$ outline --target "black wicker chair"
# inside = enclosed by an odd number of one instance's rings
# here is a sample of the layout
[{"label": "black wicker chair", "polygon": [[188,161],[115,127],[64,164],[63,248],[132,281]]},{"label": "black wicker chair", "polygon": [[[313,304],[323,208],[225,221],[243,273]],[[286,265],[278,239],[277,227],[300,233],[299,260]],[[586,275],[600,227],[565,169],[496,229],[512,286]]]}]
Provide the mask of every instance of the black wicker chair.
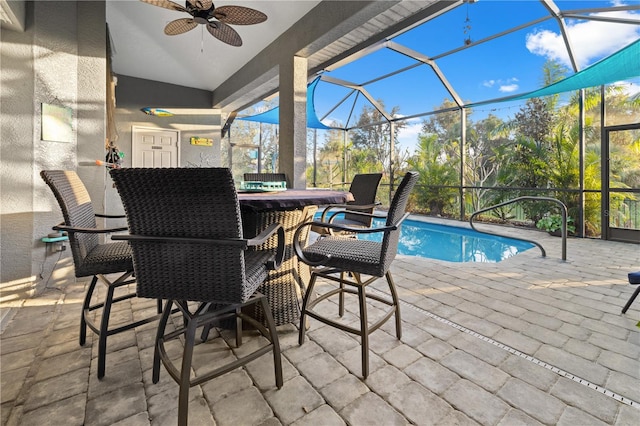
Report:
[{"label": "black wicker chair", "polygon": [[[52,228],[55,230],[67,232],[74,262],[76,277],[93,277],[85,295],[81,315],[79,343],[85,345],[87,326],[99,336],[98,357],[98,379],[105,376],[107,337],[159,319],[158,315],[108,329],[112,304],[136,297],[135,292],[128,292],[123,295],[115,295],[116,289],[134,283],[132,255],[128,242],[119,242],[99,243],[100,234],[123,231],[127,227],[98,228],[95,218],[124,218],[124,216],[95,214],[90,197],[83,183],[74,171],[52,170],[43,170],[40,175],[53,192],[63,213],[64,222]],[[106,285],[107,291],[103,301],[91,305],[94,292],[98,281]],[[93,320],[91,313],[98,309],[103,309],[99,323]],[[120,273],[116,280],[109,280],[106,275]],[[161,304],[159,300],[157,312],[161,312]]]},{"label": "black wicker chair", "polygon": [[[114,169],[110,172],[126,211],[130,234],[113,237],[127,240],[132,245],[138,293],[142,297],[167,299],[165,310],[158,327],[153,364],[153,382],[158,383],[161,361],[170,375],[179,384],[178,419],[179,425],[187,425],[189,389],[241,366],[269,352],[273,352],[276,385],[279,389],[283,384],[280,349],[274,321],[266,297],[255,290],[267,278],[268,270],[278,268],[284,255],[284,230],[280,224],[270,225],[253,239],[243,238],[240,210],[232,174],[228,168],[173,168],[153,169]],[[269,340],[249,354],[245,354],[224,365],[212,365],[209,371],[190,377],[197,328],[207,329],[212,325],[235,328],[237,347],[242,344],[243,320],[254,327]],[[181,367],[174,364],[165,349],[164,343],[184,336],[184,345]],[[246,314],[244,308],[251,305],[261,307],[268,327]],[[167,326],[173,305],[181,311],[182,320],[176,323],[177,331],[168,331]],[[279,241],[273,250],[256,250],[256,246],[264,243],[273,236]]]},{"label": "black wicker chair", "polygon": [[[326,206],[321,217],[321,221],[346,226],[367,228],[371,226],[373,218],[370,216],[366,216],[350,213],[355,211],[356,212],[372,214],[376,206],[380,204],[376,202],[377,189],[382,176],[382,173],[370,173],[368,174],[359,174],[355,175],[350,186],[349,191],[354,195],[354,201],[344,204],[334,204]],[[312,226],[311,230],[321,235],[347,235],[351,234],[344,231],[339,232],[331,228],[316,226]]]},{"label": "black wicker chair", "polygon": [[[395,314],[396,338],[401,339],[401,322],[399,302],[394,283],[389,269],[396,255],[400,231],[400,226],[409,213],[405,212],[409,196],[418,178],[417,172],[410,172],[405,175],[394,196],[387,215],[385,227],[361,228],[318,222],[308,222],[300,226],[295,232],[300,233],[305,226],[325,226],[338,231],[346,231],[358,234],[365,233],[382,233],[382,242],[377,242],[368,240],[330,236],[318,239],[315,243],[303,248],[298,242],[298,237],[294,237],[294,248],[299,259],[312,267],[312,276],[304,297],[300,321],[299,344],[304,343],[306,328],[305,319],[307,315],[329,325],[350,333],[360,336],[362,349],[362,376],[366,379],[369,373],[368,335],[380,327]],[[313,310],[317,304],[333,296],[338,294],[339,316],[344,314],[344,293],[357,294],[359,302],[359,327],[353,327],[337,320],[330,319]],[[374,323],[369,325],[367,311],[367,300],[375,300],[391,307]],[[366,293],[367,286],[382,276],[386,277],[390,292],[391,300],[374,293]],[[314,288],[318,277],[339,283],[338,287],[315,297]],[[369,275],[368,279],[363,280],[361,275]]]}]

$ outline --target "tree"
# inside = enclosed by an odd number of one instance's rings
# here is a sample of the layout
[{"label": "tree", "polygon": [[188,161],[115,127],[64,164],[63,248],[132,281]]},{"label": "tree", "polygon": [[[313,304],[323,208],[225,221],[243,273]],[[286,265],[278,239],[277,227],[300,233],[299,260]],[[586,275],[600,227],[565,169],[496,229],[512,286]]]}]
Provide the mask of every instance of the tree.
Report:
[{"label": "tree", "polygon": [[[342,182],[342,177],[344,172],[343,167],[343,159],[345,151],[345,134],[343,130],[336,129],[326,130],[324,137],[324,144],[318,149],[316,161],[317,167],[317,185],[323,187],[327,186],[331,187]],[[350,141],[346,140],[347,146],[350,146]]]},{"label": "tree", "polygon": [[[392,165],[392,174],[397,174],[398,170],[398,166],[396,161],[391,161],[396,159],[398,155],[398,148],[391,152],[391,130],[392,126],[378,109],[372,106],[365,105],[362,110],[357,122],[356,128],[350,131],[353,143],[353,150],[352,157],[358,158],[362,162],[367,162],[378,165],[378,171],[388,171]],[[407,125],[402,121],[397,121],[393,123],[394,140],[397,140],[399,132]],[[389,113],[390,116],[395,117],[399,116],[400,107],[394,106]],[[384,110],[385,106],[383,100],[377,100],[377,102]]]},{"label": "tree", "polygon": [[491,195],[494,191],[488,188],[496,185],[499,171],[504,163],[499,159],[500,147],[509,145],[510,140],[496,131],[504,125],[502,120],[491,113],[488,117],[474,124],[470,122],[470,127],[467,132],[466,145],[465,178],[466,184],[484,188],[475,188],[469,191],[474,212],[490,204],[498,203],[497,197]]},{"label": "tree", "polygon": [[419,139],[419,144],[415,155],[408,160],[408,164],[419,173],[419,178],[416,193],[418,204],[422,206],[426,206],[430,215],[439,216],[445,214],[447,210],[453,206],[457,190],[450,186],[458,186],[459,182],[458,173],[453,161],[442,148],[442,145],[435,134],[427,135],[420,134]]}]

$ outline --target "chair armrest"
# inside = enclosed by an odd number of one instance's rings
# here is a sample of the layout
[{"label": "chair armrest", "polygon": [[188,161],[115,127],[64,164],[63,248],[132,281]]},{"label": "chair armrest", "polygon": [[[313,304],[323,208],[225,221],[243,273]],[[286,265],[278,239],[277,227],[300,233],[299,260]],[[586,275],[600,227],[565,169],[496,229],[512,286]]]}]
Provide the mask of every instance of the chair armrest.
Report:
[{"label": "chair armrest", "polygon": [[[375,218],[382,219],[386,218],[386,216],[374,214],[375,213],[370,213],[359,211],[353,211],[349,210],[350,215],[358,216],[368,218]],[[345,210],[341,210],[343,211],[338,211],[330,215],[326,223],[333,223],[333,220],[340,214],[345,212]],[[324,226],[329,232],[330,235],[335,235],[334,229]],[[343,224],[342,226],[348,226]],[[363,227],[358,227],[361,228]]]},{"label": "chair armrest", "polygon": [[[387,217],[386,216],[378,214],[358,211],[353,211],[349,210],[348,212],[350,215],[354,215],[359,216],[370,218],[384,219]],[[342,211],[338,211],[333,213],[329,216],[328,220],[325,221],[321,219],[322,222],[327,223],[332,223],[333,219],[338,215],[345,212],[344,210]]]},{"label": "chair armrest", "polygon": [[266,263],[267,269],[278,269],[284,258],[284,228],[279,224],[272,224],[256,237],[252,239],[230,238],[215,239],[192,237],[171,237],[145,236],[132,234],[122,235],[113,235],[111,240],[140,241],[166,243],[189,243],[219,245],[230,246],[235,246],[245,251],[248,247],[262,244],[277,232],[278,236],[278,246],[274,258]]},{"label": "chair armrest", "polygon": [[97,213],[93,214],[97,217],[106,218],[126,218],[126,215],[112,215]]},{"label": "chair armrest", "polygon": [[[356,234],[369,234],[397,230],[404,220],[411,214],[407,212],[395,223],[391,225],[387,225],[379,227],[371,227],[367,228],[353,227],[329,223],[328,222],[314,221],[306,222],[298,226],[294,235],[294,250],[296,255],[302,262],[311,266],[317,266],[325,264],[332,256],[327,256],[323,259],[316,262],[312,261],[304,256],[299,240],[299,236],[303,228],[309,226],[316,226],[329,228],[330,230],[345,231]],[[367,214],[365,213],[357,213],[359,214],[378,218],[382,218],[385,216]]]},{"label": "chair armrest", "polygon": [[111,240],[140,241],[170,243],[187,243],[210,244],[233,246],[237,246],[242,249],[246,249],[248,247],[247,240],[238,238],[215,239],[194,237],[171,237],[149,236],[130,234],[124,235],[113,235]]},{"label": "chair armrest", "polygon": [[343,210],[332,213],[332,217],[338,214],[343,213],[347,210],[352,214],[352,210],[358,211],[359,210],[367,210],[372,209],[382,204],[379,202],[375,202],[375,203],[363,205],[353,204],[331,204],[326,206],[323,211],[321,218],[322,221],[325,221],[326,216],[330,210],[338,208]]},{"label": "chair armrest", "polygon": [[65,231],[69,233],[96,233],[98,234],[125,231],[129,228],[125,226],[124,227],[104,228],[87,228],[68,226],[62,223],[52,227],[53,230],[61,231]]},{"label": "chair armrest", "polygon": [[248,240],[248,246],[257,246],[263,244],[277,231],[278,240],[275,258],[267,263],[267,268],[270,270],[274,270],[278,269],[284,260],[285,244],[285,240],[284,229],[282,225],[277,223],[272,224],[255,237]]}]

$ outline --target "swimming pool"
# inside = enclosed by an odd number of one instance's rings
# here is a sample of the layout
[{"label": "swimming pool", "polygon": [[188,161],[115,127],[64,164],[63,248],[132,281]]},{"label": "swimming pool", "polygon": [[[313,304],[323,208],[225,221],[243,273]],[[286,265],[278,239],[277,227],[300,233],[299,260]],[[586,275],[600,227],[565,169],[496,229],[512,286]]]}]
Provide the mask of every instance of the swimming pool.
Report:
[{"label": "swimming pool", "polygon": [[[453,262],[474,262],[495,263],[514,256],[536,246],[529,243],[504,237],[485,234],[469,229],[460,227],[436,224],[411,219],[407,219],[402,224],[398,250],[398,254],[423,257]],[[359,238],[379,241],[382,234],[360,234]],[[383,225],[385,221],[376,219],[373,223],[379,226]]]}]

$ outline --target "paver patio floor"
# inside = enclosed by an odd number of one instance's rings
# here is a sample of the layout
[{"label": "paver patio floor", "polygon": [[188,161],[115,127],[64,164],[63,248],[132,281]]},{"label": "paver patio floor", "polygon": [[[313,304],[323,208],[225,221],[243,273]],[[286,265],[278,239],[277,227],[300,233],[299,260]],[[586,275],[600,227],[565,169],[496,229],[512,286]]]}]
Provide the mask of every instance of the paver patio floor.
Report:
[{"label": "paver patio floor", "polygon": [[[399,255],[391,267],[402,303],[403,338],[397,341],[392,320],[370,336],[371,372],[366,381],[360,377],[360,346],[356,338],[311,319],[306,342],[300,347],[295,324],[278,328],[283,351],[284,387],[276,390],[271,357],[266,355],[247,366],[191,389],[190,425],[473,425],[603,425],[640,425],[640,297],[623,316],[620,311],[635,288],[627,282],[627,273],[640,270],[640,245],[585,239],[568,239],[567,261],[561,261],[560,239],[535,231],[507,229],[503,232],[534,236],[547,250],[546,258],[535,248],[498,263],[453,263]],[[75,280],[71,258],[63,256],[48,287],[41,295],[22,302],[3,303],[3,310],[13,305],[11,319],[5,324],[0,341],[2,425],[176,425],[178,387],[163,369],[158,385],[150,382],[155,323],[109,338],[106,377],[99,381],[96,374],[97,339],[91,335],[85,347],[78,346],[78,326],[82,296],[89,280]],[[156,308],[153,300],[136,299],[116,309],[111,318],[122,319],[143,315]],[[198,355],[208,352],[219,338],[197,346]],[[355,320],[353,301],[349,301],[345,321]],[[243,348],[258,339],[247,334]],[[384,290],[384,279],[372,286]]]}]

